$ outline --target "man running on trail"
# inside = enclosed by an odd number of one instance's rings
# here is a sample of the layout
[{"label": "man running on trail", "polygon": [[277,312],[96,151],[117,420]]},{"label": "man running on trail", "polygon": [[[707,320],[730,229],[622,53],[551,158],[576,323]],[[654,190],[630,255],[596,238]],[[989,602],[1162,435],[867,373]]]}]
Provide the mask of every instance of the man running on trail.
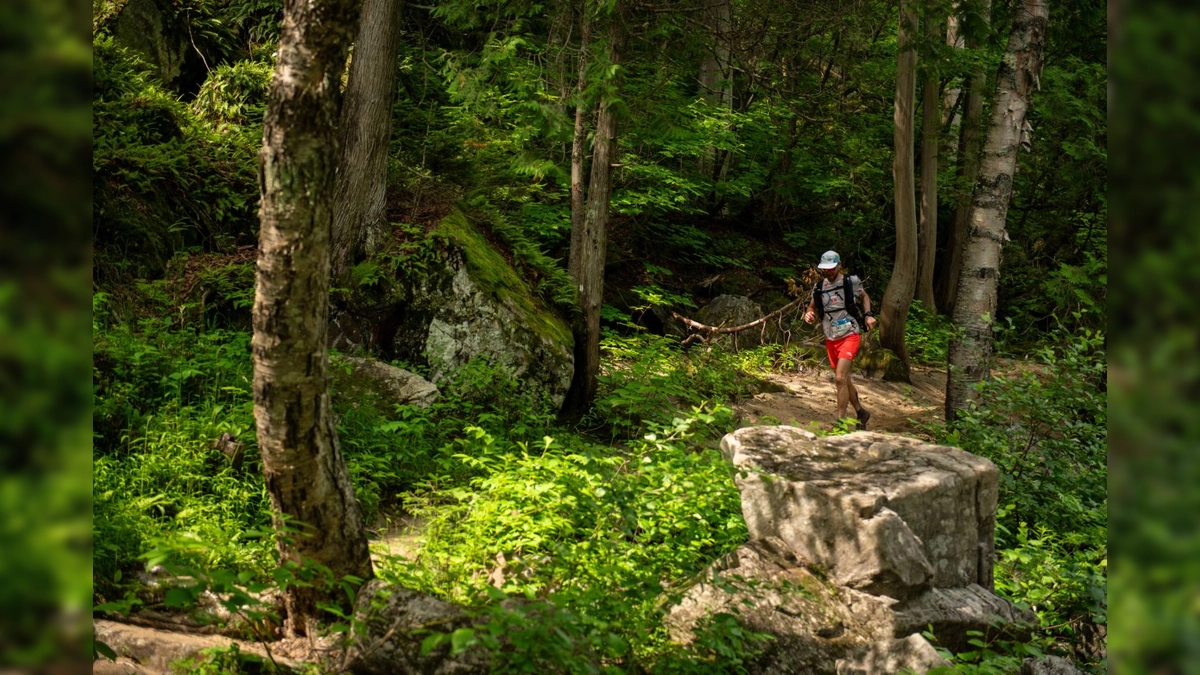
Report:
[{"label": "man running on trail", "polygon": [[845,419],[848,405],[852,405],[855,410],[859,426],[865,429],[871,413],[861,406],[857,390],[851,378],[852,362],[860,346],[860,334],[873,328],[877,322],[871,310],[871,302],[858,277],[844,275],[838,253],[828,250],[821,257],[818,268],[823,277],[814,287],[813,296],[803,317],[805,322],[812,324],[820,316],[825,337],[828,357],[835,374],[838,419]]}]

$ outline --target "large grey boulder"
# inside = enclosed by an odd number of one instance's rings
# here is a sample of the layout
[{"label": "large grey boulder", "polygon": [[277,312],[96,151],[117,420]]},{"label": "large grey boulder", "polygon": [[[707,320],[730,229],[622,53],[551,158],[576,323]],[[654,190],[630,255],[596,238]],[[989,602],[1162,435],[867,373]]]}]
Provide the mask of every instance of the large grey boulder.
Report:
[{"label": "large grey boulder", "polygon": [[380,285],[386,289],[355,307],[340,309],[331,316],[331,345],[346,352],[360,347],[392,359],[429,367],[429,380],[438,386],[455,377],[471,360],[480,359],[504,369],[520,381],[525,392],[547,398],[554,406],[561,406],[574,372],[573,336],[565,320],[541,302],[501,255],[495,251],[461,212],[454,211],[439,224],[434,236],[441,243],[420,266],[420,272],[410,272]]},{"label": "large grey boulder", "polygon": [[803,560],[822,566],[838,584],[903,601],[917,597],[933,586],[945,588],[963,587],[973,583],[991,589],[998,473],[992,462],[955,448],[931,445],[912,439],[869,432],[822,438],[802,429],[780,426],[743,428],[726,436],[721,443],[722,452],[738,471],[735,481],[741,493],[743,514],[752,538],[780,537]]},{"label": "large grey boulder", "polygon": [[867,432],[823,438],[793,427],[750,427],[728,434],[721,443],[722,452],[733,465],[751,541],[711,566],[667,613],[667,627],[672,638],[686,643],[703,617],[720,612],[735,614],[743,625],[777,637],[755,668],[758,673],[870,673],[923,672],[946,663],[919,633],[931,626],[938,644],[955,652],[968,649],[969,632],[1002,630],[1018,640],[1036,618],[991,592],[997,469],[990,462],[954,448],[931,445],[917,440]]},{"label": "large grey boulder", "polygon": [[436,401],[440,394],[436,385],[411,372],[374,359],[354,357],[341,357],[346,369],[333,367],[334,393],[355,400],[374,397],[384,406],[407,405],[424,408]]},{"label": "large grey boulder", "polygon": [[[719,295],[699,310],[695,316],[695,320],[706,325],[724,327],[742,326],[765,316],[762,308],[747,297],[731,295]],[[730,342],[739,348],[753,347],[779,341],[779,329],[774,323],[767,322],[759,326],[738,333],[719,337],[717,341]]]}]

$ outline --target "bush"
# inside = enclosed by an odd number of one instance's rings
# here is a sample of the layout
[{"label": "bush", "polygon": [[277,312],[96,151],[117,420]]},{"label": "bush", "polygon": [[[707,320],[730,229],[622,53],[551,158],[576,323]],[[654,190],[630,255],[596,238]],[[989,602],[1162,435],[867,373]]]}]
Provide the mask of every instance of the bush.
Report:
[{"label": "bush", "polygon": [[993,460],[1000,469],[1000,489],[1014,503],[1005,523],[1009,532],[1016,532],[1021,521],[1033,527],[1044,526],[1058,532],[1077,532],[1106,521],[1107,501],[1107,361],[1104,334],[1085,330],[1075,335],[1061,332],[1051,335],[1051,345],[1036,351],[1036,364],[998,375],[980,384],[978,400],[960,414],[954,424],[942,433],[940,440]]},{"label": "bush", "polygon": [[606,428],[617,438],[637,438],[653,425],[668,425],[678,410],[700,405],[707,401],[730,401],[747,394],[755,379],[738,367],[747,357],[727,352],[716,346],[680,351],[672,338],[643,334],[630,336],[608,336],[601,344],[609,359],[598,377],[599,389],[593,409],[586,423],[597,429]]},{"label": "bush", "polygon": [[[997,520],[996,590],[1015,602],[1034,608],[1041,622],[1041,637],[1085,664],[1101,658],[1103,638],[1097,627],[1107,622],[1107,359],[1104,334],[1084,329],[1072,334],[1062,330],[1052,335],[1050,344],[1036,351],[1036,363],[1022,364],[979,385],[978,399],[949,426],[934,430],[939,442],[957,446],[992,460],[999,468],[1000,504]],[[975,672],[1003,672],[1012,654],[985,658],[980,652]]]},{"label": "bush", "polygon": [[949,318],[942,314],[931,314],[920,301],[913,300],[905,328],[905,343],[912,363],[938,367],[944,367],[948,360],[948,350],[953,328]]},{"label": "bush", "polygon": [[211,71],[190,106],[191,111],[200,119],[208,123],[216,131],[239,131],[247,133],[261,132],[266,108],[268,89],[273,69],[271,63],[256,61],[240,61],[233,64],[221,65]]},{"label": "bush", "polygon": [[[215,250],[253,241],[257,191],[256,151],[262,135],[254,126],[240,134],[217,133],[197,119],[193,112],[160,85],[144,62],[108,37],[94,39],[93,140],[94,231],[97,281],[105,282],[158,275],[176,252],[188,246]],[[206,97],[208,108],[219,107],[215,94]]]},{"label": "bush", "polygon": [[431,505],[426,541],[417,564],[398,561],[382,569],[381,574],[458,601],[477,603],[489,598],[492,585],[506,593],[547,599],[592,644],[601,644],[612,658],[654,658],[665,646],[657,608],[664,590],[679,588],[710,561],[741,544],[747,538],[738,495],[726,463],[714,450],[699,448],[719,419],[728,419],[728,410],[700,407],[623,451],[593,445],[575,437],[523,446],[520,455],[497,452],[495,438],[475,427],[457,459],[481,473],[466,487],[446,491],[452,503]]}]

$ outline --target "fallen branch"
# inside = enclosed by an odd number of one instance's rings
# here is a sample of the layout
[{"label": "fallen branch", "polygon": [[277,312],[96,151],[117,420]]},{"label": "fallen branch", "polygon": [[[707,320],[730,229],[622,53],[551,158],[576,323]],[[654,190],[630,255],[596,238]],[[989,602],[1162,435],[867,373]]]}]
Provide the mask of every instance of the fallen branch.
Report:
[{"label": "fallen branch", "polygon": [[718,335],[735,334],[756,327],[762,326],[764,330],[767,322],[774,318],[780,317],[788,311],[797,307],[803,302],[809,300],[809,297],[801,296],[784,306],[760,318],[748,323],[736,326],[712,326],[700,323],[690,318],[683,316],[676,312],[672,312],[672,316],[696,332],[684,339],[682,344],[686,345],[698,339],[706,343]]}]

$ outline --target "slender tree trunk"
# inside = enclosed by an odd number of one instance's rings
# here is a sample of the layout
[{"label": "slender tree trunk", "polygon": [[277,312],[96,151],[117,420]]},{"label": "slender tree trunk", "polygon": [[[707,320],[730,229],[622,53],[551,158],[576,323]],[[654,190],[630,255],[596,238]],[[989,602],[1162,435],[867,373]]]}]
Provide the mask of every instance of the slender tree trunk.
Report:
[{"label": "slender tree trunk", "polygon": [[[564,412],[567,417],[576,418],[582,416],[591,406],[596,394],[600,361],[599,337],[600,312],[603,296],[608,221],[612,187],[612,165],[616,147],[616,121],[613,106],[614,93],[605,93],[600,99],[597,116],[590,175],[583,225],[578,240],[573,231],[568,267],[578,287],[580,311],[573,324],[575,362],[573,379],[564,404]],[[609,41],[609,62],[614,65],[620,62],[624,36],[619,8],[613,11]],[[609,92],[616,87],[609,85]]]},{"label": "slender tree trunk", "polygon": [[[932,68],[925,68],[922,91],[923,126],[922,130],[920,219],[918,234],[918,274],[916,296],[929,312],[936,313],[937,307],[934,295],[934,270],[937,248],[938,206],[938,160],[941,126],[939,80],[937,72]],[[943,31],[943,20],[935,14],[938,10],[930,4],[926,8],[925,35],[931,43],[939,39]]]},{"label": "slender tree trunk", "polygon": [[[276,66],[270,89],[260,161],[261,200],[260,235],[253,316],[254,412],[267,489],[271,497],[282,564],[312,560],[328,568],[338,580],[346,574],[369,579],[372,569],[361,515],[339,446],[327,388],[327,329],[332,213],[339,110],[339,82],[359,9],[355,0],[287,0]],[[310,635],[319,600],[344,601],[336,588],[292,586],[286,595],[286,631],[292,635]]]},{"label": "slender tree trunk", "polygon": [[[730,36],[732,29],[732,5],[730,0],[709,0],[704,11],[704,21],[708,32],[709,48],[700,66],[699,81],[701,95],[709,106],[731,112],[733,103],[733,85],[730,64],[731,51]],[[714,145],[705,149],[700,169],[702,175],[707,175],[715,181],[720,181],[726,176],[728,168],[728,153],[721,153]],[[717,197],[713,194],[714,204]]]},{"label": "slender tree trunk", "polygon": [[[948,136],[955,135],[962,117],[957,113],[958,109],[957,104],[962,89],[955,86],[948,86],[943,94],[943,114],[941,122],[942,126],[946,131]],[[954,10],[961,10],[961,3],[955,3],[955,9],[950,12],[947,17],[945,40],[948,46],[961,50],[965,45],[965,40],[959,28],[959,18]]]},{"label": "slender tree trunk", "polygon": [[333,235],[333,278],[340,283],[346,279],[348,268],[377,248],[387,224],[387,205],[386,200],[388,147],[391,130],[392,107],[396,92],[396,61],[399,49],[401,0],[364,0],[341,114],[340,135],[341,146],[336,183]]},{"label": "slender tree trunk", "polygon": [[913,298],[917,279],[917,221],[915,193],[913,145],[914,108],[917,55],[913,38],[918,25],[918,15],[913,0],[901,0],[900,9],[897,67],[897,84],[894,115],[894,182],[896,249],[892,275],[882,301],[880,345],[895,352],[900,362],[904,380],[908,381],[910,366],[905,341],[905,331],[907,314]]},{"label": "slender tree trunk", "polygon": [[[966,91],[957,154],[958,168],[956,181],[961,185],[973,185],[979,167],[979,155],[982,142],[981,126],[986,76],[981,68],[969,75],[964,85]],[[960,190],[955,209],[954,219],[947,233],[944,261],[940,268],[937,292],[939,309],[946,314],[953,315],[962,263],[962,249],[967,237],[968,219],[973,191],[965,188]],[[978,40],[973,38],[966,44],[973,49],[979,47]],[[991,5],[986,2],[981,16],[986,17]]]},{"label": "slender tree trunk", "polygon": [[[585,100],[591,29],[590,9],[584,1],[579,8],[580,36],[580,45],[573,140],[571,155],[571,185],[570,190],[571,212],[571,251],[582,250],[582,239],[584,232],[585,206],[585,192],[583,184],[587,134],[587,104]],[[572,254],[569,258],[569,271],[575,279],[580,278],[574,266],[579,260]]]},{"label": "slender tree trunk", "polygon": [[1013,26],[1006,51],[998,71],[996,89],[969,218],[969,234],[964,251],[964,261],[953,319],[956,331],[950,345],[946,400],[946,420],[951,421],[975,396],[973,385],[989,376],[1002,245],[1007,238],[1005,227],[1006,215],[1011,199],[1018,152],[1026,132],[1026,113],[1031,102],[1033,89],[1039,86],[1048,19],[1047,0],[1022,0],[1017,3]]}]

